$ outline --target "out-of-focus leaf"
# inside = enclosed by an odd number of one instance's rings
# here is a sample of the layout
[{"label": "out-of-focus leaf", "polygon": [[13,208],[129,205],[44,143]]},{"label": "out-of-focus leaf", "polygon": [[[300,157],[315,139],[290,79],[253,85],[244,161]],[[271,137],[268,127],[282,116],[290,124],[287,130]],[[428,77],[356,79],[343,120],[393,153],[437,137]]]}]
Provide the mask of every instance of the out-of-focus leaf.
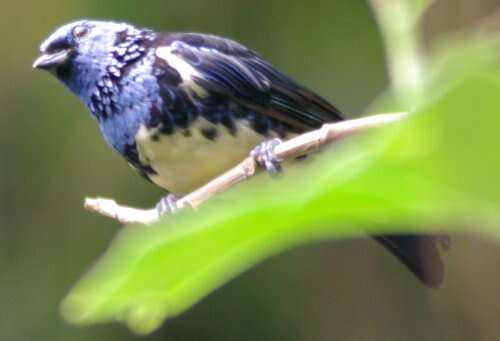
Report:
[{"label": "out-of-focus leaf", "polygon": [[430,5],[435,1],[433,0],[408,0],[410,4],[411,7],[413,7],[413,12],[417,17],[421,17],[425,12]]},{"label": "out-of-focus leaf", "polygon": [[494,62],[495,49],[484,48],[479,62],[470,64],[468,58],[461,58],[462,48],[453,53],[453,60],[461,65],[455,75],[430,82],[435,89],[427,89],[426,103],[421,103],[420,109],[403,122],[380,131],[347,140],[334,146],[310,163],[289,168],[283,181],[272,181],[265,177],[257,178],[209,203],[196,212],[188,212],[161,223],[154,228],[129,227],[120,234],[100,261],[74,288],[63,303],[63,313],[68,320],[77,323],[86,323],[117,320],[126,323],[138,333],[147,333],[157,328],[164,319],[179,314],[235,276],[263,259],[293,246],[313,240],[342,238],[363,233],[444,231],[463,230],[500,237],[500,114],[500,73]]},{"label": "out-of-focus leaf", "polygon": [[425,12],[430,5],[435,1],[433,0],[369,0],[372,7],[375,12],[380,12],[382,7],[397,7],[404,8],[404,11],[411,15],[412,20],[412,24],[417,24],[417,22]]},{"label": "out-of-focus leaf", "polygon": [[370,3],[375,16],[384,42],[387,68],[390,81],[390,88],[398,103],[406,108],[413,108],[421,101],[420,97],[422,93],[423,87],[424,72],[425,60],[421,51],[421,33],[420,18],[431,1],[421,0],[371,0]]}]

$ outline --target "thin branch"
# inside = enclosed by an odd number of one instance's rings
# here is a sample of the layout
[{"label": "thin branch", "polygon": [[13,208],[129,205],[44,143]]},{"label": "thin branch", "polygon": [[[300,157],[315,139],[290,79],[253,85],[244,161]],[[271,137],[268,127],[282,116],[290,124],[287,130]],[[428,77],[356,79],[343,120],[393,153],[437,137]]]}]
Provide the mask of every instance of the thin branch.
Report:
[{"label": "thin branch", "polygon": [[128,207],[119,205],[115,200],[102,198],[85,198],[84,207],[89,210],[103,215],[117,220],[124,224],[143,224],[148,225],[157,222],[160,218],[156,208],[150,209],[141,209]]},{"label": "thin branch", "polygon": [[[401,120],[407,114],[403,113],[395,113],[391,114],[383,114],[329,124],[325,124],[322,128],[295,137],[276,146],[274,152],[279,160],[289,160],[318,150],[330,143],[341,138],[366,130],[383,127],[387,125]],[[225,191],[239,183],[252,177],[261,170],[253,158],[249,157],[236,166],[198,189],[186,195],[177,201],[178,209],[196,208],[215,195]],[[145,210],[118,205],[114,200],[99,198],[87,198],[84,205],[87,209],[115,219],[126,224],[152,224],[160,219],[156,209],[149,209]]]}]

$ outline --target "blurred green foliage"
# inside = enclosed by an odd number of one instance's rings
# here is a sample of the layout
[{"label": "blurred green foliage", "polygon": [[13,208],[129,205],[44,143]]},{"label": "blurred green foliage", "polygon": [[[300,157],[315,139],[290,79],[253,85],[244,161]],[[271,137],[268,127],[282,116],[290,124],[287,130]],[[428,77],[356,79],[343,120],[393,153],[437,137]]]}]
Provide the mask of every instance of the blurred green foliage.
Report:
[{"label": "blurred green foliage", "polygon": [[[137,337],[115,324],[78,328],[63,323],[58,312],[60,300],[86,268],[98,258],[119,227],[117,223],[84,211],[80,206],[85,195],[106,195],[135,206],[151,206],[163,193],[140,178],[109,150],[82,104],[47,75],[32,71],[30,67],[41,41],[59,24],[82,17],[105,18],[127,21],[165,31],[181,30],[210,32],[232,37],[255,49],[288,74],[323,95],[349,114],[361,113],[386,84],[382,44],[366,1],[294,1],[199,0],[171,1],[23,1],[2,3],[0,26],[3,33],[1,73],[0,151],[3,162],[0,172],[0,340],[131,340]],[[494,271],[500,255],[497,245],[485,240],[454,235],[453,249],[446,254],[447,276],[443,289],[430,292],[422,288],[406,270],[377,245],[365,239],[336,241],[295,249],[267,260],[204,299],[201,303],[171,321],[144,340],[253,340],[258,339],[321,340],[335,338],[346,340],[492,340],[498,338],[496,293],[500,278]],[[371,193],[369,169],[392,172],[370,174],[389,185],[405,165],[397,157],[407,157],[414,143],[428,142],[426,153],[406,159],[416,175],[448,180],[447,166],[460,166],[444,185],[469,192],[476,186],[467,173],[478,169],[482,184],[476,191],[477,208],[488,194],[493,206],[466,216],[458,209],[453,226],[440,222],[441,229],[459,228],[465,232],[479,227],[495,234],[494,220],[479,224],[473,217],[496,217],[494,176],[481,165],[496,159],[492,144],[484,155],[475,151],[485,142],[496,143],[493,137],[478,132],[494,130],[497,121],[481,121],[491,116],[498,69],[486,67],[496,55],[484,50],[480,41],[479,50],[456,48],[464,53],[439,53],[441,64],[430,75],[446,87],[430,88],[428,103],[400,128],[382,133],[383,139],[371,135],[335,148],[308,170],[317,176],[321,162],[334,162],[336,182],[326,189],[338,197],[320,210],[319,220],[345,211],[345,216],[334,225],[312,226],[310,232],[302,230],[307,214],[292,227],[289,220],[270,231],[269,245],[256,240],[217,272],[195,272],[213,282],[204,282],[202,287],[177,286],[175,299],[163,296],[175,273],[154,263],[170,264],[168,243],[196,238],[197,226],[191,225],[183,232],[171,226],[168,231],[125,231],[113,245],[112,250],[90,275],[100,278],[99,290],[106,292],[125,289],[139,299],[136,306],[122,296],[93,297],[72,318],[110,317],[121,308],[134,314],[117,316],[143,331],[154,327],[166,314],[178,313],[217,285],[247,268],[253,263],[302,239],[353,235],[348,216],[360,213],[342,200],[356,194],[343,190],[356,184],[360,193]],[[500,5],[497,0],[438,0],[425,17],[426,41],[435,49],[441,32],[471,25]],[[441,130],[428,127],[431,115],[441,128],[445,118],[456,122],[455,132],[470,128],[447,143],[441,139],[427,140],[420,133],[435,137],[448,136]],[[382,217],[373,222],[363,222],[363,229],[435,228],[435,224],[407,227],[396,223],[386,226]],[[384,190],[395,192],[395,198],[412,199],[412,192],[403,178]],[[201,215],[230,222],[228,216],[215,216],[223,198],[205,207]],[[226,233],[224,238],[208,243],[196,242],[196,246],[215,247],[243,237]],[[443,153],[449,157],[429,169],[420,168],[426,155],[432,159]],[[258,225],[241,232],[258,239],[268,237]],[[82,295],[97,287],[90,276],[76,290]],[[306,188],[305,197],[326,201],[328,192],[316,197],[318,187]],[[135,277],[134,267],[123,269],[135,260],[142,260],[145,272]],[[176,259],[201,260],[194,245],[188,254],[175,255]],[[301,191],[286,192],[292,202],[301,203]],[[298,233],[286,240],[279,233],[291,227]],[[244,188],[227,194],[227,200],[239,199]],[[342,167],[359,166],[348,179]],[[397,207],[403,219],[413,206]],[[442,192],[422,186],[416,194]],[[360,147],[376,139],[375,144],[359,155]],[[163,292],[154,304],[145,304],[158,294],[155,285]],[[459,143],[455,154],[447,154],[452,142]],[[129,280],[143,278],[153,283],[129,281],[130,286],[121,286]],[[418,214],[436,212],[417,205]],[[178,224],[187,224],[191,218],[180,215]],[[233,213],[242,214],[244,197]],[[380,198],[365,197],[365,203],[376,203]],[[460,158],[462,148],[470,162],[464,163]],[[355,148],[358,159],[344,153]],[[455,84],[441,80],[458,80],[457,73],[464,77]],[[219,254],[211,249],[207,262]],[[148,247],[157,248],[160,254],[148,253]],[[185,273],[178,263],[172,270]],[[407,140],[399,130],[411,132]],[[113,300],[123,306],[107,305]],[[470,136],[481,137],[476,144]],[[305,213],[314,210],[305,204]],[[163,310],[171,299],[174,305]],[[298,178],[296,187],[305,185]],[[118,258],[121,251],[127,258]],[[128,277],[113,277],[120,273]]]}]

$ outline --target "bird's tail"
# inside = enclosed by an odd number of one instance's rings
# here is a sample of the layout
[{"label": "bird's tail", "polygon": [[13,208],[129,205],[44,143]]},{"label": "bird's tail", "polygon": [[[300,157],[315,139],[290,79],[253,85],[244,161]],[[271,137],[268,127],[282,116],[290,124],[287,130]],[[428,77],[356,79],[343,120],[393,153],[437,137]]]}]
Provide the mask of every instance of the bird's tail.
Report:
[{"label": "bird's tail", "polygon": [[439,249],[439,244],[446,248],[448,244],[447,237],[427,235],[379,235],[373,237],[384,246],[409,268],[425,285],[436,288],[441,285],[444,275],[444,268]]}]

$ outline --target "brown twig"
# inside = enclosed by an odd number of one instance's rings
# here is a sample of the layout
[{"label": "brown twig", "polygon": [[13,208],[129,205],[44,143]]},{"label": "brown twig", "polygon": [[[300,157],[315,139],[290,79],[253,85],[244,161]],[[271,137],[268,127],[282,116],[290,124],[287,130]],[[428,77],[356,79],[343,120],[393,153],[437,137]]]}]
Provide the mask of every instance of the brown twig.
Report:
[{"label": "brown twig", "polygon": [[[320,129],[297,136],[276,146],[274,152],[278,159],[289,160],[316,151],[335,140],[363,131],[370,129],[382,127],[400,120],[407,114],[403,113],[393,113],[391,114],[383,114],[323,125]],[[260,170],[258,165],[252,157],[248,157],[239,164],[196,190],[186,195],[177,201],[178,209],[196,208],[215,195],[225,191],[237,184],[253,176]],[[87,198],[84,205],[87,209],[115,219],[126,224],[151,224],[161,219],[156,209],[139,209],[118,205],[113,199],[95,198],[97,199]]]}]

